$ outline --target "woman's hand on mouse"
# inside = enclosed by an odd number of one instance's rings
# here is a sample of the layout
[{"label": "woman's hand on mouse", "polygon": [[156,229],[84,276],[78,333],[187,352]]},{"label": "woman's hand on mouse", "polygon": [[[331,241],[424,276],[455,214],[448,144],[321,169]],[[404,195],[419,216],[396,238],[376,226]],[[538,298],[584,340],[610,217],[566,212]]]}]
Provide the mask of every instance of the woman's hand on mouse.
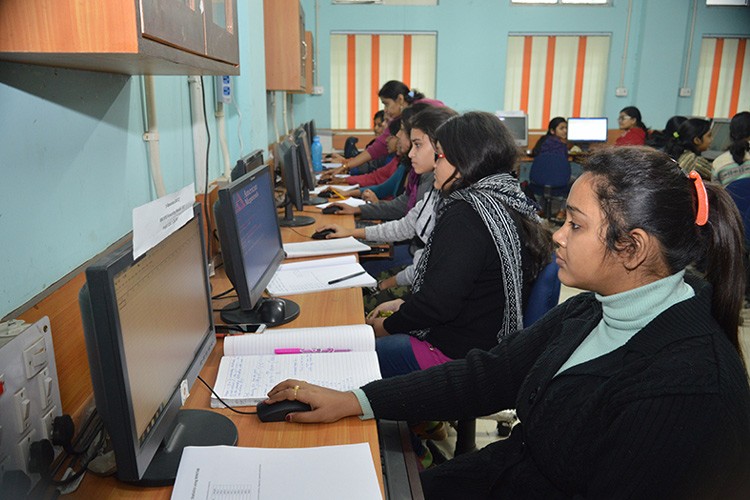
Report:
[{"label": "woman's hand on mouse", "polygon": [[351,229],[345,228],[337,224],[329,224],[317,228],[317,231],[330,230],[334,231],[326,236],[327,239],[342,238],[352,236],[356,238],[365,238],[365,233],[364,228],[357,228]]},{"label": "woman's hand on mouse", "polygon": [[341,209],[336,212],[335,215],[344,215],[348,214],[353,215],[359,215],[361,212],[359,207],[354,207],[344,203],[334,203],[334,205],[341,207]]},{"label": "woman's hand on mouse", "polygon": [[291,413],[287,414],[287,421],[301,423],[327,423],[334,422],[346,417],[362,415],[362,409],[355,395],[351,392],[343,392],[311,384],[298,380],[288,379],[276,385],[268,394],[268,399],[264,402],[270,404],[285,400],[298,400],[311,406],[311,411]]}]

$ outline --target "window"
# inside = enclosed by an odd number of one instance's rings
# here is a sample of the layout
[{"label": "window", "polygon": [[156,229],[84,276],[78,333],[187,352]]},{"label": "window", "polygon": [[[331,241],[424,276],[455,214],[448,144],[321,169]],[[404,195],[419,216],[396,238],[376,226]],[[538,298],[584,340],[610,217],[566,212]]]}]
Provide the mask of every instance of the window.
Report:
[{"label": "window", "polygon": [[504,110],[523,110],[529,115],[529,129],[546,129],[549,120],[556,116],[568,117],[572,116],[595,117],[603,114],[610,41],[610,35],[561,35],[557,36],[519,35],[509,35],[508,40]]},{"label": "window", "polygon": [[436,33],[395,34],[391,33],[369,34],[334,33],[331,37],[331,126],[335,129],[370,129],[372,125],[372,117],[381,106],[377,93],[382,85],[389,80],[400,80],[411,88],[418,90],[428,97],[435,97],[436,63]]},{"label": "window", "polygon": [[[728,38],[704,37],[701,44],[701,51],[694,97],[693,114],[699,116],[728,118],[745,109],[750,101],[750,52],[747,48],[749,38]],[[739,103],[743,103],[741,110]]]}]

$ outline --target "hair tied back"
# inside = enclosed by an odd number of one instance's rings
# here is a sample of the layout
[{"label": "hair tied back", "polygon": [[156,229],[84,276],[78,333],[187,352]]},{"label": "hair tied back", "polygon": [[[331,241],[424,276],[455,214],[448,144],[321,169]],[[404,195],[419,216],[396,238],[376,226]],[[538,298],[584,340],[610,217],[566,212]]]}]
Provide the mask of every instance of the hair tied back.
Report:
[{"label": "hair tied back", "polygon": [[708,214],[709,208],[708,201],[708,197],[705,185],[700,175],[697,171],[693,170],[688,175],[693,182],[696,190],[698,203],[697,213],[695,222],[698,226],[702,226],[706,224],[708,220]]}]

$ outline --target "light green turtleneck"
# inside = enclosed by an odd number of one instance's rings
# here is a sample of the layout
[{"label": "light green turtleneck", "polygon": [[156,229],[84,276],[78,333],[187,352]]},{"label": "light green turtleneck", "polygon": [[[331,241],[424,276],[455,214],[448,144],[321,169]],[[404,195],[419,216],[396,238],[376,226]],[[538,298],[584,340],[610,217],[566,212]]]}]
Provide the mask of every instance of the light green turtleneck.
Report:
[{"label": "light green turtleneck", "polygon": [[571,367],[606,354],[620,347],[656,317],[671,306],[694,296],[694,291],[684,280],[685,271],[683,270],[670,276],[631,290],[608,296],[595,295],[596,299],[602,304],[603,316],[600,322],[584,340],[557,372],[557,374]]}]

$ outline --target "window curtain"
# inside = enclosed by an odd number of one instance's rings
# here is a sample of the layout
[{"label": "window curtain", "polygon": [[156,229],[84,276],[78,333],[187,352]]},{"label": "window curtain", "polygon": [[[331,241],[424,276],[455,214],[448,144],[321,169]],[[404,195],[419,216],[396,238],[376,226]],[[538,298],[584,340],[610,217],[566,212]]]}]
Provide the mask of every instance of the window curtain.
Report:
[{"label": "window curtain", "polygon": [[509,111],[522,110],[529,115],[529,129],[546,129],[549,120],[556,116],[594,117],[602,115],[603,111],[610,41],[609,35],[544,36],[528,35],[509,35],[508,40],[504,109]]},{"label": "window curtain", "polygon": [[701,44],[700,58],[694,96],[693,115],[700,116],[730,118],[740,111],[747,110],[750,102],[750,50],[747,50],[748,38],[728,38],[704,37]]},{"label": "window curtain", "polygon": [[370,129],[372,125],[372,117],[382,106],[377,94],[381,86],[389,80],[400,80],[410,87],[418,90],[428,97],[435,97],[436,63],[436,37],[435,33],[425,34],[344,34],[331,34],[331,121],[333,129]]}]

